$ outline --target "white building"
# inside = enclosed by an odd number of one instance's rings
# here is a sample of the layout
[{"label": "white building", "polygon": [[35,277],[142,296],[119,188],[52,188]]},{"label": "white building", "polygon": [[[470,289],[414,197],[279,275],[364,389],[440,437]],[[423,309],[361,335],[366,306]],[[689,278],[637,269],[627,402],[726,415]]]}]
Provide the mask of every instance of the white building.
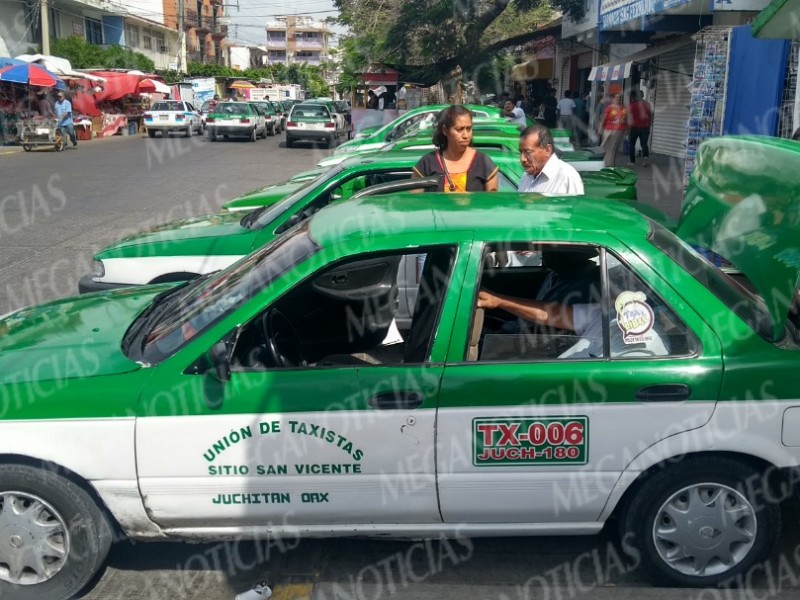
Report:
[{"label": "white building", "polygon": [[266,28],[268,57],[269,64],[282,63],[287,65],[295,63],[303,63],[318,66],[327,60],[332,34],[328,27],[324,22],[315,21],[311,16],[285,16],[268,23]]}]

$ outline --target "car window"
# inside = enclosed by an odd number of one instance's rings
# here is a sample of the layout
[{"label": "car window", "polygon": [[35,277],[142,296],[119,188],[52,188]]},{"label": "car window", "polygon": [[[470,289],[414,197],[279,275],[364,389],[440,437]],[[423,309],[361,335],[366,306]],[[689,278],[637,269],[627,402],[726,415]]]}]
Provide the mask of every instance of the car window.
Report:
[{"label": "car window", "polygon": [[208,100],[203,103],[201,108],[201,112],[208,112],[212,104],[212,100]]},{"label": "car window", "polygon": [[194,112],[195,110],[194,106],[192,104],[188,103],[186,103],[187,110]]},{"label": "car window", "polygon": [[467,355],[468,359],[483,362],[519,362],[590,359],[640,359],[687,356],[694,354],[697,348],[696,338],[658,295],[626,264],[606,249],[586,244],[498,244],[487,245],[482,266],[479,303],[484,307],[475,312]]},{"label": "car window", "polygon": [[235,263],[230,267],[208,278],[202,278],[186,286],[184,291],[172,297],[170,305],[145,333],[142,354],[146,362],[157,363],[171,355],[208,328],[234,311],[285,272],[317,252],[319,248],[309,235],[307,227],[302,226]]},{"label": "car window", "polygon": [[362,254],[333,264],[300,283],[240,329],[231,358],[231,372],[291,368],[328,368],[337,367],[374,368],[383,365],[420,364],[428,361],[455,263],[456,246],[438,246],[427,248],[426,264],[420,275],[419,289],[408,329],[401,332],[396,325],[398,278],[405,270],[404,261],[415,260],[414,255],[407,251],[377,254]]},{"label": "car window", "polygon": [[497,174],[498,186],[498,191],[507,191],[516,192],[518,187],[499,170]]},{"label": "car window", "polygon": [[227,102],[218,104],[214,109],[213,114],[220,114],[243,115],[250,114],[250,109],[246,104],[236,103],[229,103]]},{"label": "car window", "polygon": [[304,105],[302,104],[294,106],[291,112],[291,118],[321,118],[330,119],[331,115],[327,108],[321,105]]},{"label": "car window", "polygon": [[151,110],[156,111],[182,111],[183,107],[181,103],[173,101],[158,101],[152,105]]}]

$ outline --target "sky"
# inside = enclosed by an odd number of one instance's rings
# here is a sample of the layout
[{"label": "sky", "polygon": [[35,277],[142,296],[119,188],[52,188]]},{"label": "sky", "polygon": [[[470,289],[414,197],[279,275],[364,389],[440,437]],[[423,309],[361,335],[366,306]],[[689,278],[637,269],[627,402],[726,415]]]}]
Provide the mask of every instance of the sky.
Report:
[{"label": "sky", "polygon": [[[303,15],[307,14],[321,20],[338,14],[333,5],[333,0],[297,0],[293,1],[279,0],[224,0],[231,20],[228,35],[229,39],[233,39],[251,45],[266,45],[266,23],[272,20],[275,16],[299,14]],[[334,33],[343,33],[342,28],[333,28]]]}]

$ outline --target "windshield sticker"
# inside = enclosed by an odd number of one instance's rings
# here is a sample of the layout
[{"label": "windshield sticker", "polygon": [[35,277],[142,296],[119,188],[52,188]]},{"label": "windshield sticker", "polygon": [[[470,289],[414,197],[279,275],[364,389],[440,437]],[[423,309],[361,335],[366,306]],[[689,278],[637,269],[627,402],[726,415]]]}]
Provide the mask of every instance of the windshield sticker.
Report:
[{"label": "windshield sticker", "polygon": [[512,466],[552,464],[557,465],[582,465],[588,463],[588,431],[589,421],[587,416],[554,416],[533,418],[477,418],[473,420],[473,465],[478,466]]},{"label": "windshield sticker", "polygon": [[648,334],[653,327],[655,318],[652,308],[647,303],[646,295],[642,292],[624,291],[618,295],[615,301],[615,307],[617,323],[623,334],[623,341],[627,344],[633,344],[649,342],[653,341],[653,336]]}]

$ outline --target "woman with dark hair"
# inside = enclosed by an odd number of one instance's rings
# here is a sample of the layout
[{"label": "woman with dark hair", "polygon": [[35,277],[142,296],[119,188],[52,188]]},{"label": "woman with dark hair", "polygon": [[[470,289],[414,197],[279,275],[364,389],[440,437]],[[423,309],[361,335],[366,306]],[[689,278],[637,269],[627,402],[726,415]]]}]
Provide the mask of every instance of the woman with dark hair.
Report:
[{"label": "woman with dark hair", "polygon": [[441,112],[438,116],[433,140],[436,150],[422,157],[414,168],[414,176],[422,178],[436,175],[441,176],[441,190],[445,192],[498,191],[497,168],[489,157],[471,147],[472,137],[472,113],[465,106],[453,105]]}]

